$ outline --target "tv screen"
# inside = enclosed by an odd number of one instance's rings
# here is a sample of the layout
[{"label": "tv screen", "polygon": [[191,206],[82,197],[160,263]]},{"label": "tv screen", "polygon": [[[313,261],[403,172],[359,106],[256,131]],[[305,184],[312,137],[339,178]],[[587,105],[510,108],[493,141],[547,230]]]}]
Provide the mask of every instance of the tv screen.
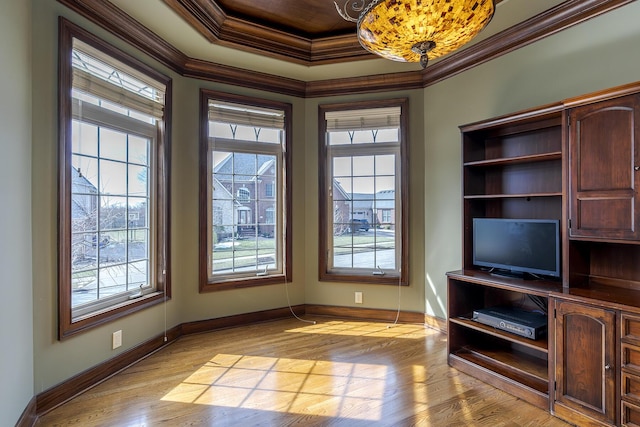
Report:
[{"label": "tv screen", "polygon": [[560,254],[559,221],[543,219],[515,219],[473,218],[473,265],[499,270],[495,272],[509,272],[521,275],[528,273],[560,277]]}]

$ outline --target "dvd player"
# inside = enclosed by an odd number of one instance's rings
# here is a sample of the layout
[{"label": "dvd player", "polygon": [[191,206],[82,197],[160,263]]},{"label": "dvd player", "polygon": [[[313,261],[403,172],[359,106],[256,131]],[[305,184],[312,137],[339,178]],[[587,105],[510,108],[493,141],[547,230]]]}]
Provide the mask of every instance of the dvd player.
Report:
[{"label": "dvd player", "polygon": [[514,307],[499,307],[501,306],[475,310],[473,312],[473,320],[480,323],[527,338],[535,340],[547,334],[547,316],[543,314]]}]

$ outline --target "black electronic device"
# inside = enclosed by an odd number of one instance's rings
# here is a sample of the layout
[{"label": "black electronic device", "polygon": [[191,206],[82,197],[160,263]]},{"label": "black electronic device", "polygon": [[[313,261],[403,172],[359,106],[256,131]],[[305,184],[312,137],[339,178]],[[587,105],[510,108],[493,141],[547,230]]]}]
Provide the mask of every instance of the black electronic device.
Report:
[{"label": "black electronic device", "polygon": [[480,267],[488,267],[494,269],[496,273],[502,272],[524,278],[527,273],[556,277],[560,277],[560,225],[558,220],[542,219],[473,218],[473,264]]},{"label": "black electronic device", "polygon": [[547,331],[547,316],[541,313],[534,312],[514,307],[503,307],[499,306],[482,309],[474,310],[473,315],[473,320],[480,323],[505,331],[510,332],[529,339],[536,340],[546,335]]}]

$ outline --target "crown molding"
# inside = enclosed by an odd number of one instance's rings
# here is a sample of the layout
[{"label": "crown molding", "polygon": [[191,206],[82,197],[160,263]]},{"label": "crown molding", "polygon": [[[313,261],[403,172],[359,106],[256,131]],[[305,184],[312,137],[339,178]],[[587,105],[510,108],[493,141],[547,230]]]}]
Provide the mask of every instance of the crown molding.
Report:
[{"label": "crown molding", "polygon": [[420,89],[424,87],[422,75],[419,71],[410,71],[399,73],[372,75],[360,77],[344,78],[325,80],[307,82],[306,86],[305,97],[310,98],[349,94],[381,92],[395,90],[403,90]]},{"label": "crown molding", "polygon": [[[94,23],[100,26],[181,75],[243,87],[301,97],[317,97],[424,88],[522,47],[630,3],[635,0],[568,0],[553,8],[471,46],[453,53],[430,65],[424,70],[347,78],[329,79],[309,82],[228,66],[213,62],[190,58],[106,0],[57,0],[62,4]],[[317,42],[328,55],[332,48],[339,50],[341,45],[340,36],[333,41]],[[168,2],[192,3],[197,1],[212,4],[203,0],[164,0]],[[215,18],[219,12],[212,6],[204,11]]]},{"label": "crown molding", "polygon": [[210,42],[233,48],[308,66],[343,62],[370,58],[374,56],[362,48],[354,34],[349,34],[331,37],[307,38],[231,16],[225,13],[218,5],[216,1],[206,0],[163,0],[167,5],[193,27]]},{"label": "crown molding", "polygon": [[191,58],[184,64],[181,74],[186,77],[196,78],[202,80],[244,87],[294,96],[302,98],[306,97],[306,83],[303,81],[255,71],[246,70],[238,68]]},{"label": "crown molding", "polygon": [[189,57],[177,49],[107,0],[58,0],[58,2],[125,41],[164,65],[176,72],[181,73]]}]

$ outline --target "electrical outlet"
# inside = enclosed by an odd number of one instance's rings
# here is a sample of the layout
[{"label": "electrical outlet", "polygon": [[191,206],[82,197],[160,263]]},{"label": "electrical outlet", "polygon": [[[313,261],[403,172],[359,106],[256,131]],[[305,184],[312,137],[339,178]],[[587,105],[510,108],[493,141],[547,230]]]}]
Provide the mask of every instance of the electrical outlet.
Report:
[{"label": "electrical outlet", "polygon": [[363,302],[363,293],[361,292],[355,292],[355,303],[360,304],[364,303]]},{"label": "electrical outlet", "polygon": [[112,334],[112,349],[116,349],[122,345],[122,330],[118,330]]}]

